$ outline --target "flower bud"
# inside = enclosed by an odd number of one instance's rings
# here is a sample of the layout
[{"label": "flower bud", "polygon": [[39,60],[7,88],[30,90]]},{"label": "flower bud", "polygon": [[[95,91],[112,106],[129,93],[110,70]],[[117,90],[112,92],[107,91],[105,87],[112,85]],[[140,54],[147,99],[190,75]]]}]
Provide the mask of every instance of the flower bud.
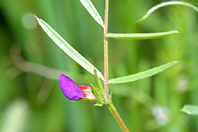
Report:
[{"label": "flower bud", "polygon": [[68,99],[73,100],[88,101],[95,101],[97,100],[93,93],[92,92],[92,88],[89,86],[79,86],[73,81],[68,77],[62,74],[60,76],[60,87],[62,90],[64,94]]}]

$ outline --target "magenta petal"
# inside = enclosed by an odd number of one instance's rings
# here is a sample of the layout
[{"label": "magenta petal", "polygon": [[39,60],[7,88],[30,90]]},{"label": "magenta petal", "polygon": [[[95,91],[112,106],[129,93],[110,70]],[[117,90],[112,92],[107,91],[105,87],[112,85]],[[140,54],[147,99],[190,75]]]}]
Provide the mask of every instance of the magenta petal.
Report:
[{"label": "magenta petal", "polygon": [[83,99],[81,98],[85,96],[83,94],[80,90],[80,87],[74,82],[69,78],[66,76],[62,74],[60,76],[60,87],[62,90],[64,94],[68,99],[72,100],[76,100]]}]

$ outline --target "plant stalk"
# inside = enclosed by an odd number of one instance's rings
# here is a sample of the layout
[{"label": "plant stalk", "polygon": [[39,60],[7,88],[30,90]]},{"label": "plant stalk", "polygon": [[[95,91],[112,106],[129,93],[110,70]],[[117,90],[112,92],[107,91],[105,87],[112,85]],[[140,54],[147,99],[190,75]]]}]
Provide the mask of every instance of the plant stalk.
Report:
[{"label": "plant stalk", "polygon": [[107,101],[106,104],[108,108],[112,114],[118,124],[122,130],[124,132],[129,132],[129,129],[128,131],[127,127],[120,116],[112,102],[111,99],[109,99],[109,94],[108,79],[109,81],[108,72],[108,37],[106,37],[106,36],[108,32],[108,20],[109,4],[109,0],[106,0],[105,3],[105,10],[104,27],[104,90],[106,94],[107,98],[108,99],[110,100],[107,104]]},{"label": "plant stalk", "polygon": [[106,0],[105,3],[105,11],[104,26],[104,90],[107,96],[107,98],[109,98],[109,94],[108,81],[109,77],[108,76],[108,37],[107,39],[106,35],[108,32],[108,18],[109,4],[109,0]]},{"label": "plant stalk", "polygon": [[112,102],[111,100],[109,104],[106,104],[108,108],[114,117],[116,121],[122,130],[124,132],[129,132],[128,128],[127,127],[120,116]]}]

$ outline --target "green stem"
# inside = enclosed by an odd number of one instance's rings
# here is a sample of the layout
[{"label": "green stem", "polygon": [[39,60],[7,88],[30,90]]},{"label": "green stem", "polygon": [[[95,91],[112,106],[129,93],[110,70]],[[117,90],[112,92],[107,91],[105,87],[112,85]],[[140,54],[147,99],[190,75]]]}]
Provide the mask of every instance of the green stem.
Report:
[{"label": "green stem", "polygon": [[106,0],[105,5],[105,11],[104,26],[104,90],[107,96],[107,98],[109,98],[109,94],[108,81],[108,37],[107,39],[106,35],[108,32],[108,18],[109,4],[109,0]]},{"label": "green stem", "polygon": [[129,132],[129,131],[126,126],[116,109],[112,102],[109,98],[109,94],[108,79],[109,79],[108,76],[108,37],[106,37],[106,36],[108,32],[108,18],[109,4],[109,0],[106,0],[105,3],[105,10],[104,27],[104,90],[106,94],[107,98],[107,100],[110,100],[110,102],[107,102],[106,100],[106,104],[108,108],[112,114],[118,124],[122,130],[124,132]]},{"label": "green stem", "polygon": [[111,100],[109,104],[106,104],[108,108],[114,117],[116,121],[122,130],[124,132],[129,132],[128,128],[127,127],[120,116],[112,102]]}]

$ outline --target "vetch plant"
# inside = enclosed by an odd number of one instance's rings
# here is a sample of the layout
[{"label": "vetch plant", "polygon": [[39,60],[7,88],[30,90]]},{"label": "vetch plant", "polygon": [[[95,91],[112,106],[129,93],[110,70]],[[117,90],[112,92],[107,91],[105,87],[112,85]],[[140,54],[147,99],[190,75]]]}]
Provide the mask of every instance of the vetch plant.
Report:
[{"label": "vetch plant", "polygon": [[[123,39],[152,39],[179,33],[177,30],[170,31],[166,32],[150,33],[108,33],[108,18],[109,4],[109,0],[105,0],[105,13],[104,22],[103,20],[90,0],[79,0],[85,8],[99,25],[103,28],[104,34],[104,46],[103,44],[104,50],[104,75],[92,64],[85,58],[79,53],[51,27],[46,22],[39,18],[35,16],[39,24],[51,39],[67,54],[75,61],[94,76],[96,86],[91,83],[86,76],[87,83],[88,81],[89,86],[80,86],[68,77],[62,74],[60,76],[60,86],[64,94],[67,98],[71,100],[88,101],[98,101],[94,106],[99,106],[106,105],[122,130],[122,131],[127,132],[129,131],[127,127],[120,116],[118,112],[113,104],[112,97],[111,99],[112,94],[109,94],[109,84],[124,83],[130,82],[149,77],[158,73],[178,63],[178,61],[173,61],[163,65],[135,74],[131,75],[127,75],[123,77],[114,78],[109,80],[108,63],[108,38]],[[155,10],[166,5],[172,5],[176,4],[189,6],[198,11],[197,8],[188,3],[184,2],[170,1],[172,2],[165,2],[154,7],[150,9],[148,13],[142,18],[138,22],[143,20],[147,17]],[[104,85],[102,85],[101,80],[103,81]]]}]

